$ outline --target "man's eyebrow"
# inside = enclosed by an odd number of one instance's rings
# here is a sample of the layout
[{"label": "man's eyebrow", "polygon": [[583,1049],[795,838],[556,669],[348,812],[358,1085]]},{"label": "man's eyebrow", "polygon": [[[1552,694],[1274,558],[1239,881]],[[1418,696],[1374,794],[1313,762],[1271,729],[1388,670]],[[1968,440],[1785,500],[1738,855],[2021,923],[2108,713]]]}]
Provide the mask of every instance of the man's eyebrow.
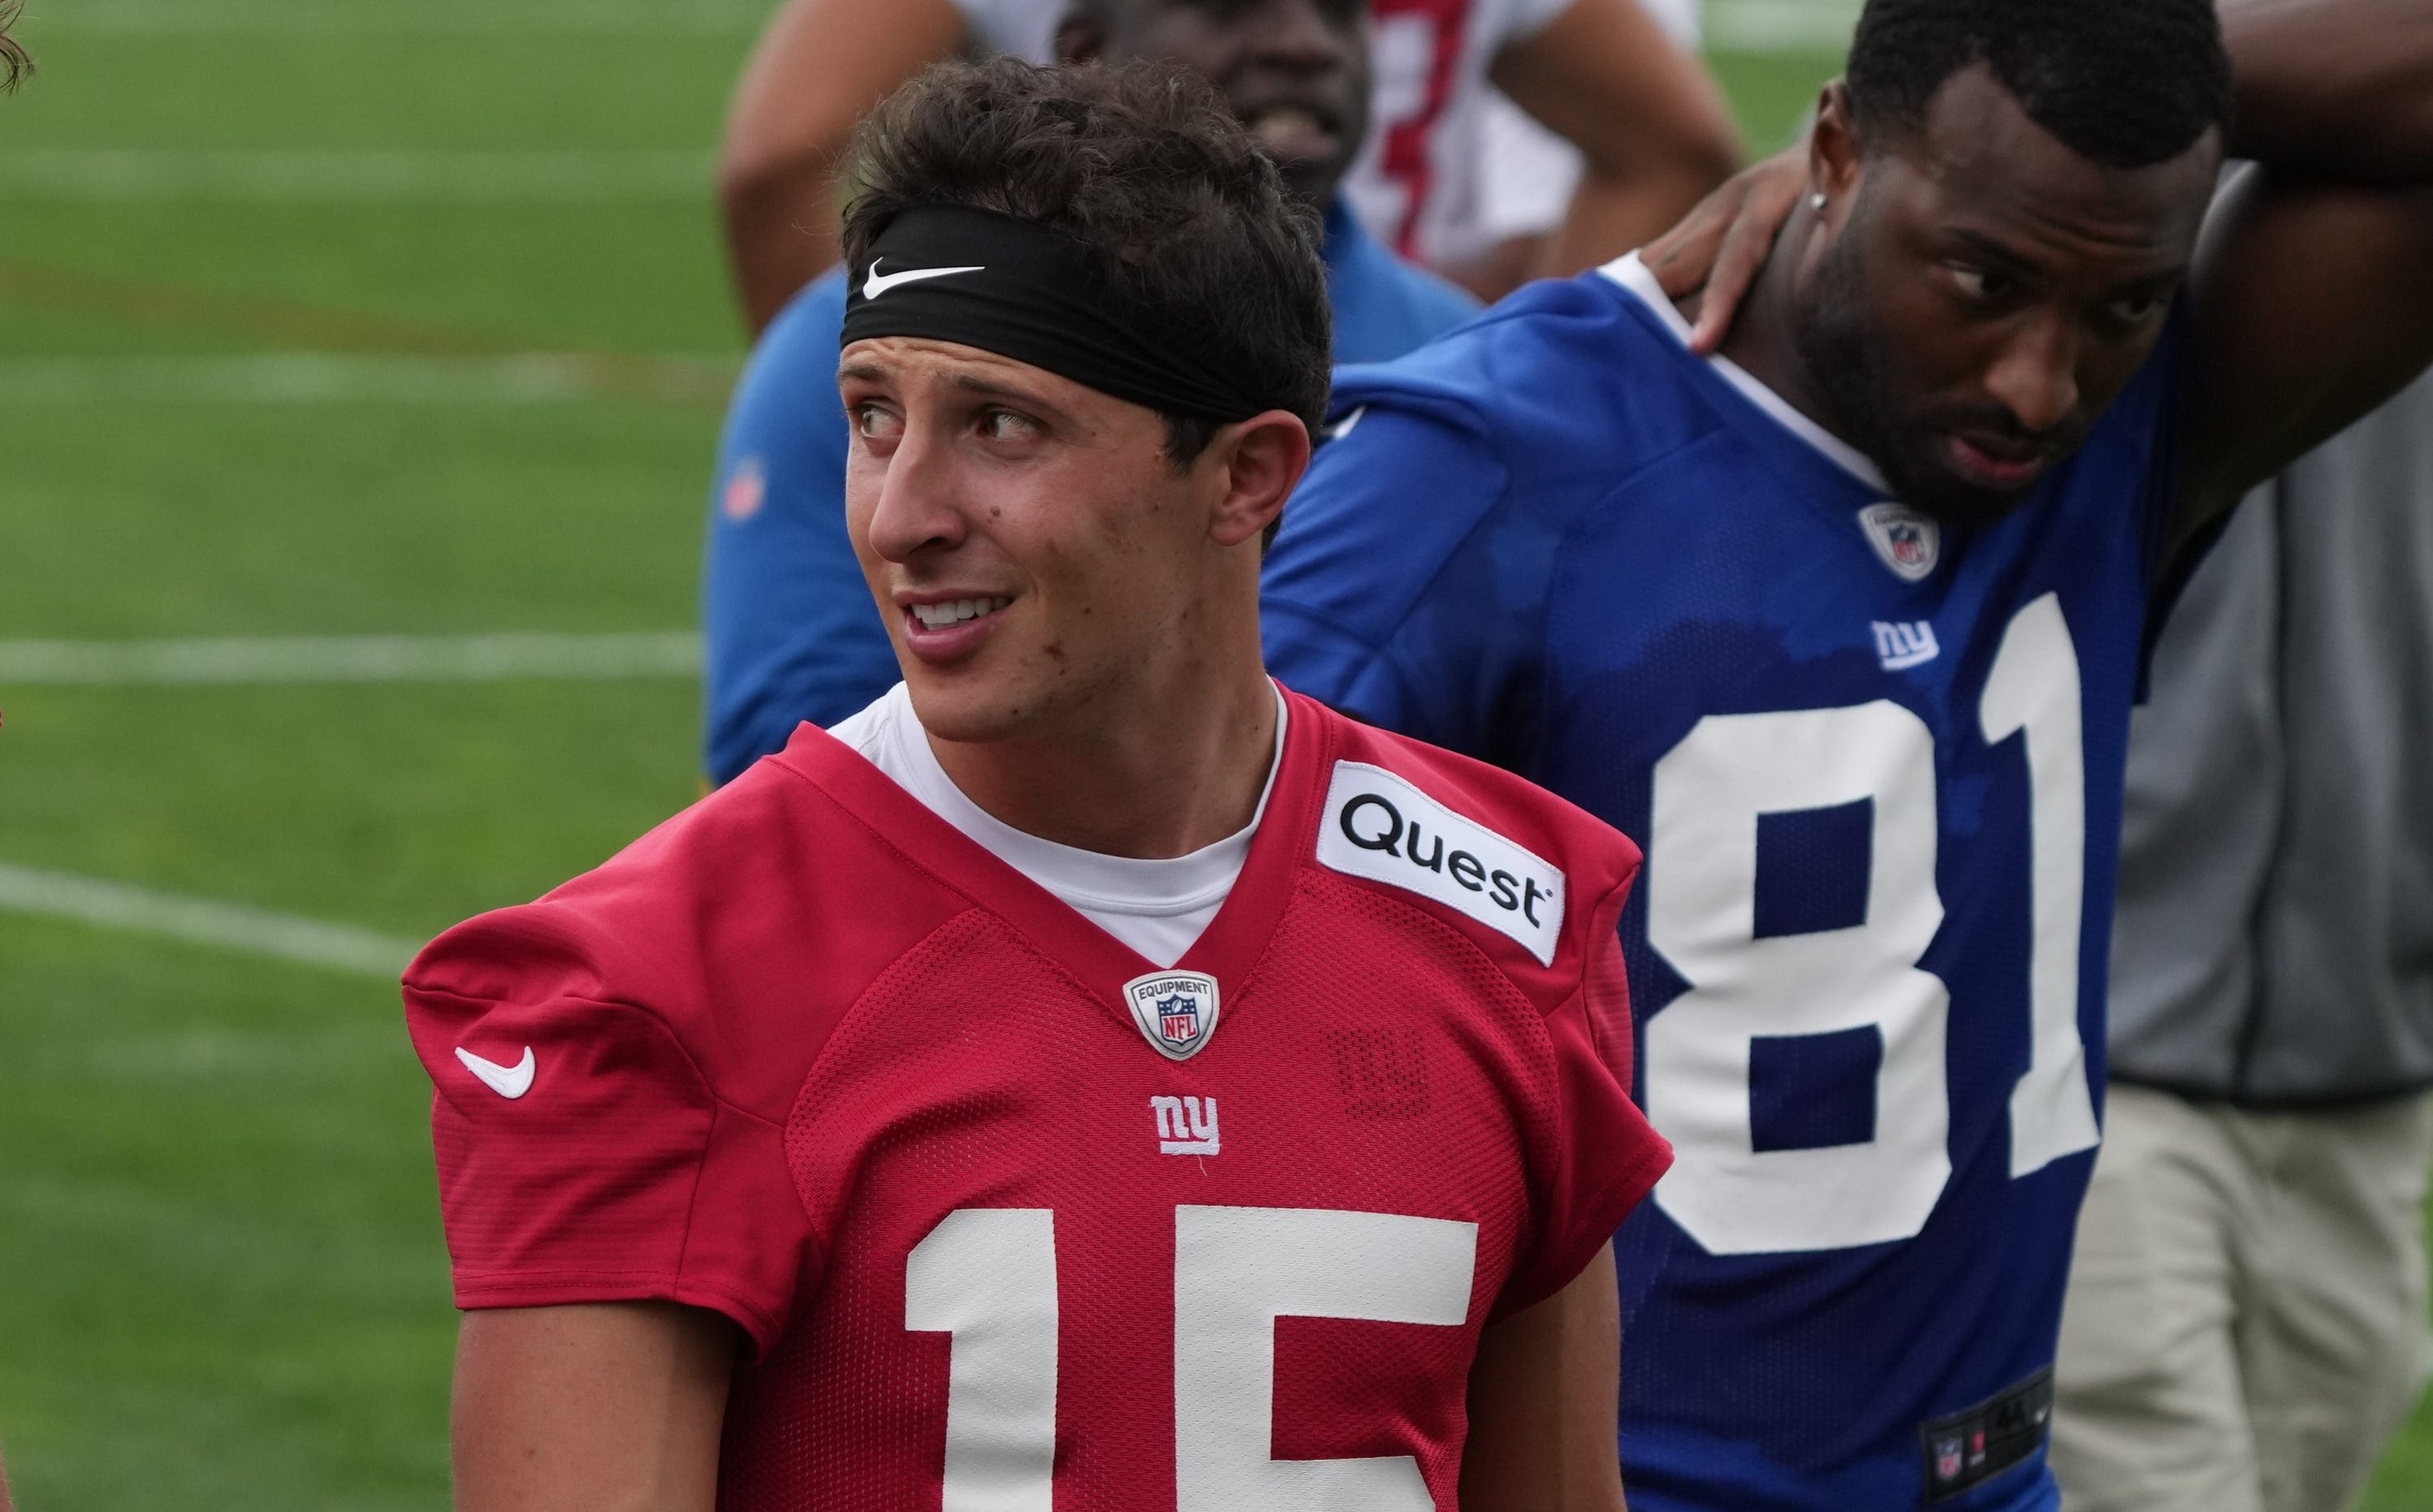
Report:
[{"label": "man's eyebrow", "polygon": [[1024,387],[998,382],[976,374],[958,373],[951,379],[956,386],[965,391],[995,398],[1012,399],[1034,405],[1046,405],[1047,401],[1041,396]]},{"label": "man's eyebrow", "polygon": [[877,365],[863,361],[853,361],[842,364],[838,370],[837,377],[840,382],[850,380],[873,382],[883,382],[888,376],[887,370]]},{"label": "man's eyebrow", "polygon": [[1965,228],[1951,228],[1946,233],[1951,240],[1965,246],[1977,256],[2013,270],[2030,273],[2042,273],[2042,266],[2035,260],[1983,233]]}]

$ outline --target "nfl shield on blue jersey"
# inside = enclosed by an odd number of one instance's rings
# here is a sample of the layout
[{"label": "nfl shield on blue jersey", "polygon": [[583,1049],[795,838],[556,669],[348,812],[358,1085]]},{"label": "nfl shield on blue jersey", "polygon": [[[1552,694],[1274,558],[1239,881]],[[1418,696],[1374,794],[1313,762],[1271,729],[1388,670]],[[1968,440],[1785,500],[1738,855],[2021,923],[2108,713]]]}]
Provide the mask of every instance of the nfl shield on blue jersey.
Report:
[{"label": "nfl shield on blue jersey", "polygon": [[2178,326],[2071,459],[1999,522],[1967,529],[1905,507],[1871,465],[1731,365],[1690,355],[1679,317],[1635,262],[1537,287],[1411,358],[1340,375],[1337,414],[1359,418],[1321,450],[1289,509],[1267,575],[1269,663],[1285,683],[1366,719],[1507,766],[1583,806],[1643,844],[1647,865],[1622,925],[1642,1045],[1639,1094],[1677,1164],[1616,1239],[1625,1313],[1623,1463],[1639,1512],[1846,1512],[1930,1506],[2015,1512],[2058,1505],[2043,1459],[2055,1338],[2076,1213],[2097,1145],[2104,977],[2127,731],[2170,484],[2166,445],[2184,339]]}]

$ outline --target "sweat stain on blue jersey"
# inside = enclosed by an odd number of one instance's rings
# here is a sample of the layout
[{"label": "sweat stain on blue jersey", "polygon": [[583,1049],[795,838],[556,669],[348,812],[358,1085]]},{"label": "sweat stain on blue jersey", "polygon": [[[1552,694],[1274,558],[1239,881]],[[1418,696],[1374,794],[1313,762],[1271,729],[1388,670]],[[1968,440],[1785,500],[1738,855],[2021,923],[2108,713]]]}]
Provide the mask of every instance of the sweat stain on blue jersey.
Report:
[{"label": "sweat stain on blue jersey", "polygon": [[1974,529],[1932,520],[1892,499],[1875,467],[1728,363],[1691,355],[1682,320],[1634,258],[1570,281],[1538,285],[1408,359],[1338,374],[1336,430],[1291,503],[1265,580],[1269,664],[1286,684],[1373,722],[1510,767],[1593,811],[1643,844],[1647,868],[1622,925],[1641,1041],[1638,1093],[1679,1163],[1616,1239],[1625,1308],[1622,1453],[1633,1506],[1650,1512],[1846,1512],[1931,1505],[2004,1512],[2055,1507],[2037,1396],[2052,1360],[2073,1229],[2098,1135],[2104,986],[2126,742],[2158,552],[2173,498],[2168,441],[2186,339],[2179,323],[2073,456],[2007,518]]}]

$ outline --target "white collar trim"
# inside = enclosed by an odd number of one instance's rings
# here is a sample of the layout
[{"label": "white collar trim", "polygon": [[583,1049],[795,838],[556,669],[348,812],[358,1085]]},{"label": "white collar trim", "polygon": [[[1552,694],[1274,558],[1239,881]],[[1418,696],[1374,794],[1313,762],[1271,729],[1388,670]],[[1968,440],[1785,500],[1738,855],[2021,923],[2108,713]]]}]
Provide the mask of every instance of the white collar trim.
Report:
[{"label": "white collar trim", "polygon": [[1022,831],[991,815],[961,791],[944,770],[911,705],[908,688],[900,682],[868,710],[832,730],[958,830],[1078,909],[1143,917],[1167,917],[1191,913],[1225,899],[1242,869],[1281,771],[1288,712],[1280,688],[1276,689],[1277,725],[1269,771],[1252,818],[1240,831],[1187,855],[1170,858],[1141,858],[1108,855],[1073,847]]},{"label": "white collar trim", "polygon": [[[1704,360],[1762,414],[1883,499],[1891,497],[1890,487],[1878,466],[1864,454],[1824,429],[1745,369],[1717,353]],[[1600,274],[1638,297],[1686,348],[1693,330],[1635,250],[1599,268]]]}]

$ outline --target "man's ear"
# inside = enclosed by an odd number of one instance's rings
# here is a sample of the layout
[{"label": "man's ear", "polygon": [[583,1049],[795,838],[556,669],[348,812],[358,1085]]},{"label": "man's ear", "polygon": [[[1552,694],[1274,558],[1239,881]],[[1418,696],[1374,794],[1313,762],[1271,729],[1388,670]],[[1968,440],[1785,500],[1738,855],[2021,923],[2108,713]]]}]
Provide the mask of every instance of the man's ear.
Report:
[{"label": "man's ear", "polygon": [[1861,141],[1846,86],[1838,79],[1826,84],[1821,93],[1810,139],[1811,194],[1827,195],[1828,204],[1847,198],[1856,189],[1861,170]]},{"label": "man's ear", "polygon": [[1066,9],[1052,39],[1055,60],[1062,64],[1088,62],[1100,59],[1105,53],[1104,28],[1099,19],[1086,8],[1078,6]]},{"label": "man's ear", "polygon": [[1276,520],[1309,463],[1312,444],[1302,420],[1287,412],[1273,410],[1224,429],[1213,442],[1203,461],[1216,466],[1223,490],[1212,513],[1210,535],[1215,543],[1228,548],[1257,537]]}]

